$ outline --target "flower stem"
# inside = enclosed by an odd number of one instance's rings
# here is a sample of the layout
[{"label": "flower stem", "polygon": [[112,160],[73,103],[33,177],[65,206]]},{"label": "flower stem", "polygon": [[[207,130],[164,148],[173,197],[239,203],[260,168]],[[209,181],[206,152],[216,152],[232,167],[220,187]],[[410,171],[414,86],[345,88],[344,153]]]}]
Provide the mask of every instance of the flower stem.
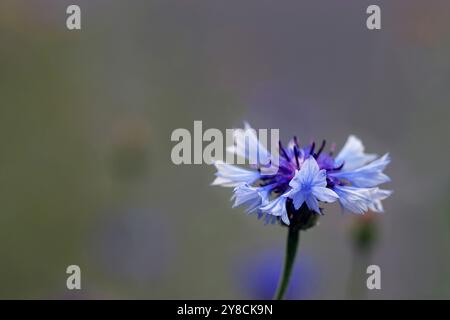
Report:
[{"label": "flower stem", "polygon": [[289,227],[287,240],[286,253],[283,270],[274,299],[279,300],[283,299],[285,293],[288,286],[294,263],[298,245],[299,241],[299,237],[300,229],[296,228]]}]

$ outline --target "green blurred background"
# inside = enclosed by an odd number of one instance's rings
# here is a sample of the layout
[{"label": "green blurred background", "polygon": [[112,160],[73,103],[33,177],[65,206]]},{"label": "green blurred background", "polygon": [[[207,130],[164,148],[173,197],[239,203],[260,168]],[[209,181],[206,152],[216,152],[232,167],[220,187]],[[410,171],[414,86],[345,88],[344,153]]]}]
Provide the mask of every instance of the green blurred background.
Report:
[{"label": "green blurred background", "polygon": [[[0,298],[180,299],[267,298],[282,264],[286,229],[266,225],[230,206],[231,189],[210,187],[215,169],[207,165],[175,166],[170,158],[172,131],[177,128],[193,129],[193,120],[202,120],[204,128],[238,128],[245,119],[256,128],[279,128],[284,141],[296,134],[304,141],[313,138],[335,141],[340,149],[349,133],[362,137],[368,152],[390,152],[393,160],[387,171],[393,181],[387,187],[395,192],[385,203],[386,214],[377,217],[379,236],[369,261],[382,269],[382,290],[368,292],[368,298],[450,298],[450,152],[448,148],[450,111],[450,1],[421,1],[314,1],[216,0],[104,1],[0,0]],[[364,287],[367,275],[352,276],[351,230],[355,217],[342,215],[338,206],[331,206],[316,228],[304,233],[290,298],[348,298],[348,281],[359,281]],[[75,3],[82,8],[82,31],[68,31],[65,26],[67,5]],[[382,30],[369,32],[365,25],[367,5],[379,4],[382,11]],[[82,269],[82,291],[66,290],[66,266],[77,263]]]}]

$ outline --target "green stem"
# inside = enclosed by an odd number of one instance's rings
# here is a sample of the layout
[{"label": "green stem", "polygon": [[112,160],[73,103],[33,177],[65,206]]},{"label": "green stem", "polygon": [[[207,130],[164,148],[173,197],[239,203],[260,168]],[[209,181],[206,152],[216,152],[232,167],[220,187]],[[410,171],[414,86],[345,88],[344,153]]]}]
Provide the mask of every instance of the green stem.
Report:
[{"label": "green stem", "polygon": [[279,283],[274,299],[279,300],[283,299],[283,297],[288,286],[294,263],[298,245],[299,241],[299,235],[300,229],[296,228],[289,227],[286,250],[286,254],[284,263],[283,272],[281,277]]}]

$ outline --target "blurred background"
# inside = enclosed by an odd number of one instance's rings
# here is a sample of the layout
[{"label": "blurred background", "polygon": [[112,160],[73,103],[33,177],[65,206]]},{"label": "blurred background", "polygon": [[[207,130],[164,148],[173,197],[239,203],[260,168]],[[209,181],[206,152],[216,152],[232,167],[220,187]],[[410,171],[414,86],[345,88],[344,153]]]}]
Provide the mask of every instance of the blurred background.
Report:
[{"label": "blurred background", "polygon": [[[448,145],[450,134],[450,1],[372,1],[256,0],[130,1],[0,0],[0,298],[99,299],[244,299],[271,298],[280,272],[284,252],[286,229],[267,225],[230,204],[231,189],[210,186],[215,169],[206,165],[174,165],[171,161],[171,132],[178,127],[193,130],[193,120],[202,120],[204,129],[241,127],[245,119],[256,128],[279,128],[284,142],[295,134],[303,140],[326,138],[341,147],[350,133],[362,138],[368,152],[390,152],[393,160],[387,171],[393,182],[385,187],[396,192],[384,202],[386,212],[371,219],[376,227],[375,241],[364,261],[381,266],[382,290],[355,290],[348,287],[365,287],[367,276],[354,245],[355,216],[342,215],[339,206],[331,206],[317,227],[302,234],[300,250],[288,299],[327,299],[368,298],[373,299],[450,298],[450,151]],[[66,30],[66,8],[70,3],[81,6],[82,31]],[[366,27],[366,9],[371,3],[381,6],[382,30],[370,32]],[[82,269],[82,291],[66,290],[66,268],[73,263]]]}]

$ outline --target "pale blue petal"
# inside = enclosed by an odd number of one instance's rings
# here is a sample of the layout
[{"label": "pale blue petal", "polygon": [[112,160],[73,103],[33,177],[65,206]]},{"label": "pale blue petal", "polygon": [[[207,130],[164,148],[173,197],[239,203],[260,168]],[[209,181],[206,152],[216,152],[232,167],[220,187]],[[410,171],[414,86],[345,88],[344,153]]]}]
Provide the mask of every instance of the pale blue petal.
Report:
[{"label": "pale blue petal", "polygon": [[308,184],[313,185],[316,181],[316,179],[325,178],[323,174],[319,174],[320,170],[320,169],[314,157],[310,156],[310,157],[306,159],[303,163],[301,167],[299,178],[300,182],[304,184]]},{"label": "pale blue petal", "polygon": [[283,222],[287,225],[290,225],[289,216],[288,218],[287,210],[284,210],[282,215],[281,218]]},{"label": "pale blue petal", "polygon": [[316,173],[311,184],[313,186],[322,187],[326,187],[327,184],[326,179],[326,170],[320,170],[320,171]]},{"label": "pale blue petal", "polygon": [[217,178],[213,181],[212,185],[219,185],[229,187],[234,187],[239,185],[245,183],[251,184],[260,178],[260,173],[255,170],[250,170],[244,169],[234,165],[227,164],[222,161],[215,161],[213,163],[217,170],[216,174]]},{"label": "pale blue petal", "polygon": [[271,159],[271,155],[263,144],[259,141],[255,130],[251,128],[249,124],[245,123],[245,129],[237,129],[233,131],[234,145],[228,147],[227,151],[237,155],[249,161],[250,164],[257,164],[268,165]]},{"label": "pale blue petal", "polygon": [[288,226],[289,224],[289,220],[287,216],[286,202],[287,198],[288,197],[282,196],[279,197],[271,201],[267,204],[264,206],[260,207],[261,212],[265,213],[269,215],[277,217],[281,217],[284,223],[285,222]]},{"label": "pale blue petal", "polygon": [[301,191],[297,192],[292,196],[294,208],[297,210],[299,209],[304,202],[305,201],[305,197]]},{"label": "pale blue petal", "polygon": [[390,181],[390,178],[382,172],[390,161],[389,155],[387,154],[382,157],[360,168],[350,171],[344,171],[333,172],[329,173],[330,176],[341,179],[344,179],[350,182],[353,186],[358,187],[374,187],[380,184]]},{"label": "pale blue petal", "polygon": [[347,140],[343,148],[336,157],[335,162],[337,166],[344,164],[342,171],[347,171],[356,169],[376,159],[377,155],[375,154],[368,154],[364,153],[364,147],[360,139],[353,135],[350,135]]},{"label": "pale blue petal", "polygon": [[339,196],[339,201],[344,209],[357,214],[362,214],[368,211],[369,206],[372,202],[372,195],[373,189],[365,188],[359,188],[347,186],[335,186],[334,190]]},{"label": "pale blue petal", "polygon": [[[307,205],[312,210],[314,210],[320,213],[317,201],[317,199],[328,202],[332,202],[336,200],[337,196],[332,190],[326,188],[326,171],[320,169],[314,157],[309,157],[303,163],[300,170],[296,172],[294,177],[289,184],[292,189],[286,195],[292,198],[295,209],[299,209],[303,203],[309,199],[311,206]],[[313,197],[318,197],[312,200]]]},{"label": "pale blue petal", "polygon": [[321,213],[318,203],[317,199],[311,194],[306,198],[306,203],[309,209],[318,213],[318,214],[322,214]]},{"label": "pale blue petal", "polygon": [[265,205],[269,202],[269,198],[271,190],[271,186],[270,185],[263,187],[253,187],[246,184],[241,184],[234,189],[234,193],[232,199],[234,201],[233,208],[245,204],[247,207],[247,213],[252,213],[261,206]]},{"label": "pale blue petal", "polygon": [[238,186],[234,189],[233,194],[232,200],[234,200],[233,208],[252,201],[257,200],[259,201],[260,199],[259,195],[255,188],[251,187],[250,186],[246,184],[241,184],[243,185]]},{"label": "pale blue petal", "polygon": [[288,185],[294,189],[300,188],[304,190],[310,188],[315,185],[322,186],[326,186],[326,174],[325,170],[320,170],[318,165],[314,157],[308,157],[303,163],[300,170],[296,170],[295,175]]},{"label": "pale blue petal", "polygon": [[258,192],[261,198],[261,205],[265,205],[270,201],[271,187],[272,186],[269,186],[265,187],[260,187],[258,188]]},{"label": "pale blue petal", "polygon": [[339,197],[334,191],[328,188],[324,187],[318,187],[316,186],[312,188],[312,194],[319,200],[325,202],[331,203],[337,200]]},{"label": "pale blue petal", "polygon": [[305,200],[301,187],[302,186],[297,183],[292,183],[292,180],[290,185],[292,186],[296,186],[297,187],[293,188],[285,193],[284,192],[283,197],[288,197],[292,199],[293,199],[293,203],[294,207],[296,210],[299,209]]},{"label": "pale blue petal", "polygon": [[389,190],[385,190],[377,188],[373,188],[376,189],[371,192],[372,201],[370,205],[369,204],[369,209],[375,212],[380,212],[378,213],[384,212],[383,206],[381,201],[385,199],[390,196],[393,192]]},{"label": "pale blue petal", "polygon": [[234,193],[233,197],[234,201],[233,208],[245,204],[247,207],[247,212],[252,212],[258,208],[261,204],[262,200],[260,194],[257,189],[246,184],[242,184],[234,189]]},{"label": "pale blue petal", "polygon": [[297,189],[300,187],[301,187],[301,182],[299,178],[299,170],[295,170],[295,173],[293,178],[289,183],[289,185],[291,188],[296,190]]}]

